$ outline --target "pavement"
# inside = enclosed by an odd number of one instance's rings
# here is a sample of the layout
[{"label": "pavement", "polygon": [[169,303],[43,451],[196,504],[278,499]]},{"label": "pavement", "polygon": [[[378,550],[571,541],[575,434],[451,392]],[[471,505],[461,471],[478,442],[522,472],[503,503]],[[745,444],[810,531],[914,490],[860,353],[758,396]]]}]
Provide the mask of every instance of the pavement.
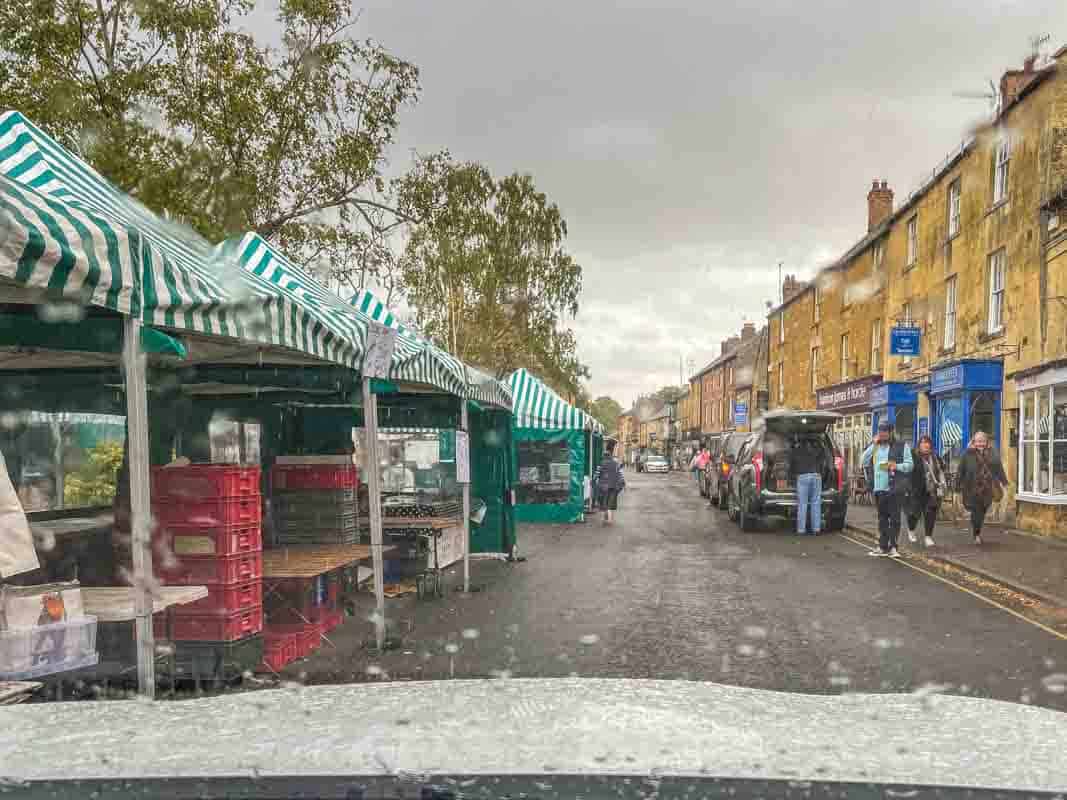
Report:
[{"label": "pavement", "polygon": [[901,561],[868,558],[866,545],[853,533],[798,537],[781,524],[747,534],[700,498],[688,475],[629,475],[615,524],[523,525],[518,534],[525,562],[477,561],[472,564],[473,593],[455,591],[462,577],[453,569],[444,600],[419,600],[410,595],[388,602],[387,616],[396,647],[381,654],[373,651],[372,596],[361,594],[356,615],[330,634],[331,644],[283,671],[286,679],[310,683],[494,677],[617,677],[697,680],[791,692],[838,694],[853,692],[946,692],[1067,709],[1067,637]]},{"label": "pavement", "polygon": [[[1067,545],[1047,538],[998,525],[984,525],[981,546],[974,544],[968,521],[962,518],[939,520],[934,531],[935,546],[927,549],[922,542],[921,522],[919,531],[920,541],[913,545],[907,540],[906,525],[902,524],[900,543],[902,550],[919,552],[927,558],[967,570],[988,579],[999,582],[1018,592],[1031,595],[1060,608],[1067,609]],[[846,522],[850,528],[871,537],[878,538],[877,509],[868,505],[850,505]]]}]

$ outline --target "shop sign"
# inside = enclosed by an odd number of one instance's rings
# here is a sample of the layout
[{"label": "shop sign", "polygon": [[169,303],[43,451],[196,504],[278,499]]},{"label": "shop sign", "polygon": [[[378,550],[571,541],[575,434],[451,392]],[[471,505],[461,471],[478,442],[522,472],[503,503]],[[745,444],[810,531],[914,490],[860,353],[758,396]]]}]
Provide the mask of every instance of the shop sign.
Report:
[{"label": "shop sign", "polygon": [[869,405],[873,408],[883,407],[889,405],[889,384],[882,384],[872,388],[869,395]]},{"label": "shop sign", "polygon": [[741,401],[736,401],[734,408],[734,422],[736,426],[747,425],[748,423],[748,407],[747,402]]},{"label": "shop sign", "polygon": [[890,354],[908,357],[920,355],[921,345],[921,328],[912,326],[896,326],[891,329],[890,346]]},{"label": "shop sign", "polygon": [[1067,383],[1067,367],[1058,367],[1060,368],[1047,369],[1024,377],[1016,378],[1016,386],[1018,390],[1022,390],[1031,389],[1043,386],[1062,384]]},{"label": "shop sign", "polygon": [[963,385],[964,371],[963,364],[957,364],[952,366],[933,371],[930,381],[930,392],[936,392],[956,388],[961,388]]},{"label": "shop sign", "polygon": [[868,406],[872,387],[882,379],[878,376],[872,376],[864,379],[818,391],[816,395],[816,405],[818,410],[834,410],[856,406]]}]

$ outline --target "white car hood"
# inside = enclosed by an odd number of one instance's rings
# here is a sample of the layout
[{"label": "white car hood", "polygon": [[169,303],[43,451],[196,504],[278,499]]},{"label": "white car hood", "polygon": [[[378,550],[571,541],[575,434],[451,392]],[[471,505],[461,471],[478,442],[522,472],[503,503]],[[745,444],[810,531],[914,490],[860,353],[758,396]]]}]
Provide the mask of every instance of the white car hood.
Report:
[{"label": "white car hood", "polygon": [[441,774],[606,774],[876,782],[1060,791],[1067,789],[1067,715],[1046,709],[974,698],[927,694],[814,696],[693,682],[589,679],[502,679],[370,684],[261,691],[174,702],[83,702],[28,705],[0,708],[0,777],[10,780],[178,777]]}]

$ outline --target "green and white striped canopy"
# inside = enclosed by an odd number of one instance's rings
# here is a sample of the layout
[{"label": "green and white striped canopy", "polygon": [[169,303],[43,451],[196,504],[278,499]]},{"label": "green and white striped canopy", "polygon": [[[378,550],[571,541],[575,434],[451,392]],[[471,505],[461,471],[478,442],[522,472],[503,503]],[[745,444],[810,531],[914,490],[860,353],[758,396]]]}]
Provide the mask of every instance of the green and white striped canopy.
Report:
[{"label": "green and white striped canopy", "polygon": [[[0,259],[9,266],[0,266],[0,274],[26,286],[44,286],[68,296],[84,295],[96,283],[86,302],[139,316],[147,324],[293,349],[315,357],[348,366],[358,366],[363,349],[335,321],[295,292],[280,291],[275,285],[222,259],[213,247],[195,232],[163,219],[106,180],[80,158],[66,150],[18,112],[0,114],[0,175],[6,176],[3,197],[6,202]],[[37,201],[35,215],[25,214],[30,189],[47,203]],[[13,269],[10,265],[13,253],[24,239]],[[114,300],[103,287],[118,287]],[[16,199],[12,183],[23,191]],[[106,263],[99,258],[103,251],[110,256]]]},{"label": "green and white striped canopy", "polygon": [[509,378],[513,399],[514,423],[516,427],[550,429],[603,431],[603,426],[585,412],[566,402],[540,380],[525,369],[518,369]]},{"label": "green and white striped canopy", "polygon": [[465,396],[480,403],[510,410],[513,402],[510,390],[504,383],[474,367],[469,366],[405,326],[398,319],[371,291],[363,289],[351,298],[350,304],[372,320],[398,331],[398,336],[410,341],[417,342],[431,353],[433,360],[443,364],[448,371],[462,381],[465,387]]}]

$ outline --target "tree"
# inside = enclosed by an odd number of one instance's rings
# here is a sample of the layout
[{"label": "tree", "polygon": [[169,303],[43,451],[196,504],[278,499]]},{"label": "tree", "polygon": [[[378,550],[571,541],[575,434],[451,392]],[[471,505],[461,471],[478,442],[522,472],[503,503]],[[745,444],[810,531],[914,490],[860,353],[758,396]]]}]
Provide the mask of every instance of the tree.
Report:
[{"label": "tree", "polygon": [[619,403],[609,396],[600,396],[595,399],[591,405],[590,412],[609,432],[615,430],[618,422],[618,418],[622,413],[623,409]]},{"label": "tree", "polygon": [[402,263],[405,288],[417,313],[417,324],[427,334],[456,356],[485,368],[500,377],[521,366],[535,371],[559,392],[577,399],[585,396],[580,381],[589,374],[577,357],[575,336],[564,322],[577,313],[582,281],[582,269],[563,248],[568,228],[559,208],[537,189],[530,175],[512,174],[497,180],[481,163],[455,163],[447,152],[422,158],[415,169],[396,183],[401,214],[421,221],[411,229]]},{"label": "tree", "polygon": [[78,470],[66,476],[64,491],[64,500],[66,505],[71,507],[108,504],[113,500],[116,492],[117,476],[123,461],[124,447],[123,442],[114,440],[105,440],[98,443],[88,451],[86,460]]},{"label": "tree", "polygon": [[418,98],[418,70],[372,41],[358,41],[350,36],[355,23],[348,0],[281,0],[276,15],[282,46],[264,47],[240,27],[241,17],[253,7],[252,0],[7,0],[0,4],[0,108],[19,108],[120,187],[153,209],[184,221],[212,242],[251,229],[331,274],[341,262],[357,264],[364,274],[393,266],[381,260],[381,237],[404,220],[383,196],[387,188],[381,171],[403,107]]},{"label": "tree", "polygon": [[676,386],[663,386],[651,396],[657,401],[668,404],[676,402],[689,390],[687,386],[678,387]]}]

